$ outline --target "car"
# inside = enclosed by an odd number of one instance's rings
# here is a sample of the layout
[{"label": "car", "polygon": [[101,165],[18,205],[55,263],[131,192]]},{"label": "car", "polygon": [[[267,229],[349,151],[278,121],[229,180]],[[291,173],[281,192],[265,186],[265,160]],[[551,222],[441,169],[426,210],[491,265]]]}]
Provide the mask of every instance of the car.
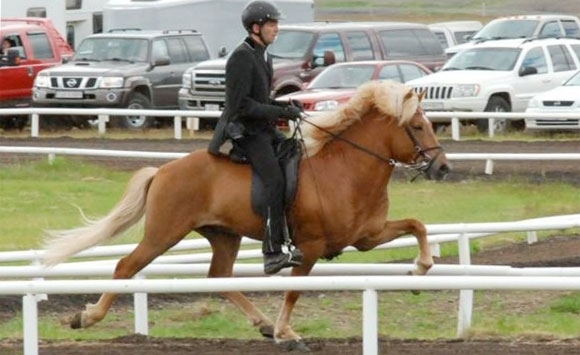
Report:
[{"label": "car", "polygon": [[[73,50],[56,28],[50,19],[42,18],[26,17],[28,18],[4,18],[0,20],[0,43],[5,41],[11,45],[0,57],[0,108],[23,107],[29,107],[32,102],[32,84],[37,74],[44,69],[60,65],[74,54]],[[22,116],[0,116],[0,127],[5,129],[14,128],[22,129],[28,121],[28,115]]]},{"label": "car", "polygon": [[[73,58],[67,63],[41,71],[34,82],[33,93],[33,103],[35,107],[102,108],[156,109],[178,109],[177,93],[181,85],[182,75],[188,68],[197,63],[209,59],[209,52],[201,33],[191,29],[181,30],[145,31],[130,29],[122,29],[88,36],[79,45]],[[114,126],[130,129],[141,129],[161,124],[153,116],[114,116],[110,123]]]},{"label": "car", "polygon": [[[305,84],[311,81],[325,68],[336,63],[370,60],[411,60],[420,63],[433,70],[439,69],[444,63],[446,58],[440,43],[425,24],[401,22],[345,22],[329,23],[318,22],[281,25],[276,41],[267,48],[273,59],[273,96],[276,97],[302,90]],[[204,61],[193,67],[184,74],[182,87],[179,91],[179,105],[182,110],[213,111],[223,110],[225,99],[225,74],[226,58]],[[215,116],[201,114],[197,117],[215,120]]]},{"label": "car", "polygon": [[384,61],[365,61],[333,64],[323,71],[301,91],[278,97],[277,101],[299,100],[307,111],[317,111],[334,110],[341,104],[349,100],[354,94],[360,85],[371,80],[384,80],[388,79],[400,82],[404,82],[431,74],[431,70],[421,64],[410,61],[388,60]]},{"label": "car", "polygon": [[436,35],[444,49],[468,42],[473,36],[476,33],[483,27],[482,23],[478,21],[469,21],[453,21],[433,23],[428,25],[429,29]]},{"label": "car", "polygon": [[[580,40],[567,38],[545,38],[541,39],[511,39],[482,42],[460,52],[449,60],[441,71],[406,83],[418,91],[426,91],[421,105],[425,111],[511,112],[525,112],[529,99],[537,94],[559,86],[577,70],[580,69]],[[494,131],[501,132],[509,128],[523,129],[526,124],[521,120],[494,120]],[[473,121],[482,133],[488,129],[488,119],[483,118]]]},{"label": "car", "polygon": [[[571,113],[580,115],[580,71],[577,71],[575,74],[560,86],[535,96],[528,102],[527,113]],[[560,118],[547,117],[543,118],[525,118],[526,130],[580,130],[580,119],[576,118]]]},{"label": "car", "polygon": [[577,16],[560,14],[545,14],[541,15],[534,14],[530,15],[523,15],[503,17],[492,20],[487,24],[471,38],[469,42],[444,49],[449,59],[461,50],[469,48],[478,43],[491,40],[503,39],[524,38],[565,37],[576,38],[580,37],[580,20]]}]

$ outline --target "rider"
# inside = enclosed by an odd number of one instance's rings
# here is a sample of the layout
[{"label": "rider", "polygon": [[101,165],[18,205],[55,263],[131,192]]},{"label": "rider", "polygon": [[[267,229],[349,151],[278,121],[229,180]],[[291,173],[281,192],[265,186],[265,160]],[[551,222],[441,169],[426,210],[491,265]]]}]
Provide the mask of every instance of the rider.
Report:
[{"label": "rider", "polygon": [[303,256],[298,248],[283,251],[283,244],[288,238],[283,202],[285,185],[284,175],[276,157],[274,146],[286,137],[276,127],[277,119],[297,120],[300,116],[301,110],[292,104],[278,103],[270,98],[273,71],[272,60],[265,48],[275,40],[278,33],[278,22],[283,15],[271,1],[253,0],[248,3],[243,10],[241,20],[249,35],[234,50],[229,57],[226,66],[226,90],[225,107],[216,127],[214,135],[208,149],[212,154],[219,154],[221,147],[228,139],[232,140],[235,150],[241,150],[264,185],[267,210],[263,216],[265,224],[264,236],[262,249],[264,256],[264,270],[266,274],[275,274],[283,268],[301,265]]}]

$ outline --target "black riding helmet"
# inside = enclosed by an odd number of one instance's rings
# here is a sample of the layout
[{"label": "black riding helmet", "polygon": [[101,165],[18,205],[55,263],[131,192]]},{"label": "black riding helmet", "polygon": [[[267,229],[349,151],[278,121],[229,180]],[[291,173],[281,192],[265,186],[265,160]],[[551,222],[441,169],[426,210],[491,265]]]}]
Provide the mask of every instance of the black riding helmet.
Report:
[{"label": "black riding helmet", "polygon": [[252,33],[252,25],[257,24],[261,26],[265,23],[270,20],[275,20],[277,21],[283,19],[284,17],[277,7],[273,3],[269,1],[263,0],[255,0],[248,3],[243,10],[241,18],[243,26],[248,32]]}]

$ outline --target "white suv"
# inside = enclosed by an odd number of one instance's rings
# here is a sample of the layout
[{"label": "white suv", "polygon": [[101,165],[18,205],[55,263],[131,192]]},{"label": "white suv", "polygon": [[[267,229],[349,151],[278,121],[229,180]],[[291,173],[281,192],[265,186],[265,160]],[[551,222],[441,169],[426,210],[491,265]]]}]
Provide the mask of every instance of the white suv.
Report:
[{"label": "white suv", "polygon": [[[422,104],[425,111],[519,112],[524,112],[531,97],[560,85],[580,67],[580,39],[566,39],[546,38],[544,39],[517,39],[490,41],[477,44],[473,47],[460,52],[449,60],[439,72],[406,83],[418,91],[426,91]],[[506,130],[506,120],[495,120],[495,129],[500,132]],[[481,132],[488,128],[488,119],[482,119],[475,122]],[[523,128],[523,121],[511,121],[515,128]]]},{"label": "white suv", "polygon": [[492,40],[504,39],[527,38],[565,37],[576,38],[580,37],[580,20],[577,16],[558,14],[546,14],[542,15],[524,15],[504,17],[492,20],[477,32],[468,42],[451,47],[445,49],[448,59],[460,51],[471,47],[476,43]]}]

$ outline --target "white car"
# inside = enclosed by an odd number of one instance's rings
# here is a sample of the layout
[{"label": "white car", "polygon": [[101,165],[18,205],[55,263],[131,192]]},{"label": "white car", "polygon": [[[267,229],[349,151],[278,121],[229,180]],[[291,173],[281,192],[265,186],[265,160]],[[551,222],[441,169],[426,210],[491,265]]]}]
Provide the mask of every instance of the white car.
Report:
[{"label": "white car", "polygon": [[[580,39],[567,39],[545,38],[543,39],[517,39],[490,41],[477,44],[471,48],[460,52],[449,60],[439,72],[406,83],[418,91],[426,91],[422,104],[424,111],[510,112],[525,112],[529,99],[538,94],[559,86],[577,70],[580,69]],[[515,128],[524,128],[524,124],[523,120],[495,120],[494,130],[501,132],[507,128],[507,121]],[[483,132],[488,129],[488,120],[484,117],[475,121],[479,130]]]},{"label": "white car", "polygon": [[[570,113],[580,115],[580,70],[561,86],[535,96],[529,102],[526,112],[535,113]],[[533,130],[580,130],[580,119],[576,118],[557,118],[548,117],[544,118],[525,118],[526,129]]]},{"label": "white car", "polygon": [[535,14],[531,15],[523,15],[504,17],[492,20],[477,32],[468,42],[444,49],[449,59],[451,57],[460,51],[471,47],[475,44],[491,40],[504,39],[527,38],[565,37],[576,38],[580,36],[580,20],[577,16],[558,14],[548,14],[540,15]]},{"label": "white car", "polygon": [[478,32],[483,26],[481,22],[477,21],[451,21],[447,22],[441,22],[429,24],[428,27],[435,35],[439,40],[444,49],[465,43],[472,38],[474,34]]}]

